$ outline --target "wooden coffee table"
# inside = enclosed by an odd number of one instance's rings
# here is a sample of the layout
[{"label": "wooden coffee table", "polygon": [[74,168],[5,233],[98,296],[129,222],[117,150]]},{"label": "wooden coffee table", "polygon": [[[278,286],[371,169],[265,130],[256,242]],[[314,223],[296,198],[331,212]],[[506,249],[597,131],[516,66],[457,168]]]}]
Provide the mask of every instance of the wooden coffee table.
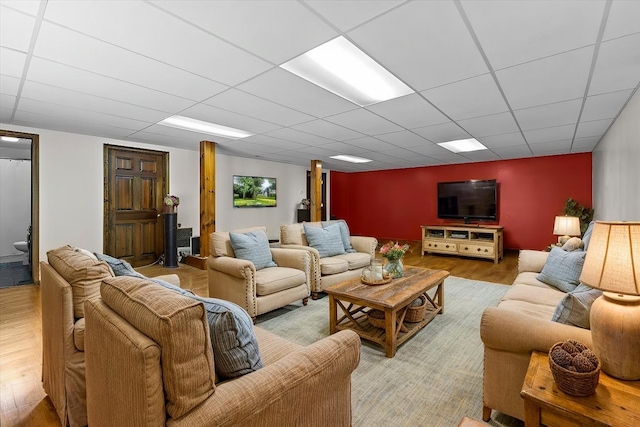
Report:
[{"label": "wooden coffee table", "polygon": [[[363,284],[358,277],[322,289],[329,295],[330,334],[340,330],[349,329],[355,331],[361,338],[384,346],[387,358],[395,355],[397,347],[413,336],[433,319],[437,313],[444,313],[444,281],[449,275],[448,271],[427,269],[416,267],[406,267],[403,277],[392,280],[389,284],[373,286]],[[425,319],[416,323],[403,322],[410,303],[421,295],[427,296],[427,309]],[[385,329],[373,327],[368,321],[366,313],[374,309],[383,311],[385,316]],[[435,292],[431,296],[426,292],[435,288]],[[342,311],[342,315],[338,318],[338,306]]]}]

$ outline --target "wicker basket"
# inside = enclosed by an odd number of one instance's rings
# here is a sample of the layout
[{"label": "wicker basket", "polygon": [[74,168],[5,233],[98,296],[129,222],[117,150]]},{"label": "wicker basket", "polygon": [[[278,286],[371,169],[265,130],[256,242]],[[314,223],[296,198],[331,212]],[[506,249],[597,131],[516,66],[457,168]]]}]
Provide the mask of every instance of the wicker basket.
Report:
[{"label": "wicker basket", "polygon": [[[367,318],[370,324],[375,327],[381,329],[385,329],[385,316],[384,312],[380,310],[372,309],[367,312]],[[407,328],[403,324],[400,328],[400,332],[407,332]]]},{"label": "wicker basket", "polygon": [[419,298],[423,302],[418,306],[409,306],[404,320],[407,322],[414,323],[421,322],[425,318],[427,298],[422,294]]},{"label": "wicker basket", "polygon": [[601,363],[598,359],[598,367],[593,371],[585,373],[574,372],[562,367],[556,363],[551,356],[553,349],[562,345],[562,342],[558,342],[549,350],[549,363],[552,374],[558,388],[562,391],[570,395],[582,397],[590,395],[594,393],[599,381],[599,375],[601,368]]}]

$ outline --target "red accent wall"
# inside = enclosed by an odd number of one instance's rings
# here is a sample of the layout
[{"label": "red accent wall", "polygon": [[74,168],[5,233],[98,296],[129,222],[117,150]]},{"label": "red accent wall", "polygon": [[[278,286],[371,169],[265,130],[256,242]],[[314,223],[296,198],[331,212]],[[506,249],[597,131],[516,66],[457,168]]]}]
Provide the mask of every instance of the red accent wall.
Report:
[{"label": "red accent wall", "polygon": [[437,182],[460,181],[474,179],[496,179],[498,183],[498,221],[484,224],[498,224],[504,227],[504,248],[519,249],[543,249],[558,238],[552,234],[555,215],[561,215],[566,199],[571,198],[588,207],[592,207],[592,161],[591,153],[574,154],[499,161],[353,173],[331,172],[331,216],[346,219],[353,234],[374,236],[380,239],[421,240],[421,225],[446,224],[457,223],[452,220],[441,220],[437,218]]}]

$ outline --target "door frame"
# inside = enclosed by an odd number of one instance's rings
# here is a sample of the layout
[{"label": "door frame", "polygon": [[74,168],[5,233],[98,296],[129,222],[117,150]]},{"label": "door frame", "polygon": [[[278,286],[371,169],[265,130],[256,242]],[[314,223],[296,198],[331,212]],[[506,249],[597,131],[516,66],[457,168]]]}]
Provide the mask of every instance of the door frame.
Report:
[{"label": "door frame", "polygon": [[[103,227],[103,253],[108,254],[109,237],[110,235],[109,229],[110,215],[114,215],[108,195],[109,183],[109,154],[112,149],[146,154],[161,155],[163,164],[164,174],[162,181],[162,188],[164,188],[165,194],[170,194],[170,190],[169,185],[170,181],[169,160],[169,152],[131,147],[112,144],[104,144],[103,147]],[[164,246],[164,233],[160,233],[162,241],[162,246]],[[163,220],[162,215],[158,221],[162,228]],[[158,213],[162,213],[162,206],[159,207]],[[164,194],[160,196],[159,200],[164,199]]]},{"label": "door frame", "polygon": [[40,245],[39,240],[39,147],[39,134],[34,134],[0,129],[0,136],[5,136],[31,140],[31,250],[31,273],[34,284],[38,285],[40,281],[39,256]]}]

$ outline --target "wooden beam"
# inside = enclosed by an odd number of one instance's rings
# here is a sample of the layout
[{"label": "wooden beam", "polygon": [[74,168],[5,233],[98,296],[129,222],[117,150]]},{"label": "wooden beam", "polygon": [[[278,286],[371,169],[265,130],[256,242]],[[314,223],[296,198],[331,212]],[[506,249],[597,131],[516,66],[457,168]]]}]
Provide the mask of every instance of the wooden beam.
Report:
[{"label": "wooden beam", "polygon": [[321,221],[322,195],[321,191],[322,189],[322,162],[319,160],[311,160],[311,190],[310,221]]},{"label": "wooden beam", "polygon": [[209,243],[209,235],[215,231],[215,215],[216,211],[215,198],[215,142],[205,141],[201,141],[200,144],[200,258],[204,258],[208,257],[210,252]]}]

